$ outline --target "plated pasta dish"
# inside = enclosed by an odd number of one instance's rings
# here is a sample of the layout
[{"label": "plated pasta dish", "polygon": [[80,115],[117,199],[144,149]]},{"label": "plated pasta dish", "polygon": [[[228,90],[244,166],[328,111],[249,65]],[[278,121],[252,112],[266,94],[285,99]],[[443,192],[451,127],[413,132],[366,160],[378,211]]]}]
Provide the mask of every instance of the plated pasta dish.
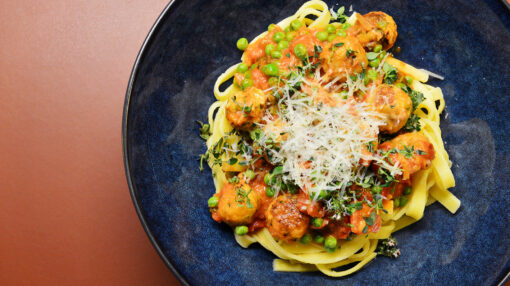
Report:
[{"label": "plated pasta dish", "polygon": [[[423,218],[425,207],[437,201],[454,214],[461,202],[447,190],[455,185],[449,158],[442,141],[439,116],[445,106],[441,89],[425,84],[430,76],[438,76],[395,59],[393,47],[397,37],[397,26],[391,15],[378,11],[362,14],[354,12],[348,17],[343,7],[331,11],[323,1],[308,1],[293,15],[278,23],[269,25],[268,29],[253,40],[242,38],[237,41],[237,48],[242,51],[242,62],[226,70],[216,81],[213,92],[217,100],[209,109],[208,123],[201,123],[200,134],[207,144],[207,152],[201,156],[201,165],[207,163],[211,169],[216,190],[207,202],[213,220],[232,226],[236,241],[244,248],[256,242],[276,255],[273,265],[274,271],[320,271],[328,276],[341,277],[359,270],[378,255],[397,257],[401,253],[391,234]],[[231,84],[225,90],[219,87],[231,80]]]}]

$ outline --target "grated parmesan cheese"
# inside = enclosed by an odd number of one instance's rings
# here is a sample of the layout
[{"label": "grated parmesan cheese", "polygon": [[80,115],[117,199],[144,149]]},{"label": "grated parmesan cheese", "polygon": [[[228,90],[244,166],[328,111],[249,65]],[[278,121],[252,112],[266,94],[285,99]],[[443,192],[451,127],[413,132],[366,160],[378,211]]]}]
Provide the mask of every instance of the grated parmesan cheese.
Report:
[{"label": "grated parmesan cheese", "polygon": [[[271,153],[270,160],[272,164],[283,166],[283,181],[291,181],[317,199],[321,191],[345,190],[351,181],[361,181],[370,175],[365,172],[360,172],[360,160],[375,161],[395,175],[402,173],[398,167],[389,164],[376,154],[368,154],[362,152],[364,145],[378,138],[379,126],[384,124],[384,115],[374,111],[365,103],[356,101],[353,96],[356,91],[368,91],[361,78],[353,80],[349,77],[341,86],[348,89],[348,99],[338,99],[338,104],[330,106],[321,102],[316,91],[309,95],[299,91],[290,96],[291,87],[300,82],[304,85],[308,85],[312,91],[314,85],[302,76],[298,76],[289,80],[288,84],[278,89],[282,96],[278,104],[279,108],[276,114],[272,114],[268,111],[263,119],[264,124],[259,124],[264,131],[259,143]],[[285,134],[285,139],[278,141],[278,148],[272,148],[266,144],[267,140],[274,142],[276,138],[282,138],[281,134]],[[275,130],[275,126],[280,126],[280,130]]]}]

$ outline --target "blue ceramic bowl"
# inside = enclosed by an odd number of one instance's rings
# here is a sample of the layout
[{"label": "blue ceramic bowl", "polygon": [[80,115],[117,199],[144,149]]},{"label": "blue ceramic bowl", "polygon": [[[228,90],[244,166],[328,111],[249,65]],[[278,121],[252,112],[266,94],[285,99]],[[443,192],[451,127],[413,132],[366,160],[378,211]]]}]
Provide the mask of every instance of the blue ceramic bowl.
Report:
[{"label": "blue ceramic bowl", "polygon": [[208,106],[215,101],[212,90],[216,78],[230,66],[240,61],[241,54],[234,45],[239,37],[252,38],[264,31],[268,25],[294,13],[303,2],[291,1],[221,1],[188,0],[171,2],[154,25],[136,60],[126,96],[123,127],[124,154],[127,177],[134,204],[147,234],[164,261],[184,284],[201,285],[332,285],[336,284],[357,285],[492,285],[501,281],[510,268],[510,69],[510,14],[501,1],[436,0],[350,1],[340,3],[363,13],[375,10],[387,11],[398,23],[399,36],[396,44],[403,49],[398,57],[411,64],[433,71],[446,77],[445,81],[431,80],[431,84],[442,88],[447,103],[441,124],[444,139],[453,164],[457,185],[452,191],[463,202],[457,214],[453,215],[437,203],[428,207],[422,220],[395,235],[399,242],[402,254],[398,259],[379,257],[355,274],[345,278],[331,278],[318,273],[280,273],[272,271],[273,254],[256,245],[244,250],[235,241],[231,229],[212,221],[207,206],[207,199],[215,192],[210,170],[199,171],[199,155],[207,149],[198,135],[196,120],[206,120]]}]

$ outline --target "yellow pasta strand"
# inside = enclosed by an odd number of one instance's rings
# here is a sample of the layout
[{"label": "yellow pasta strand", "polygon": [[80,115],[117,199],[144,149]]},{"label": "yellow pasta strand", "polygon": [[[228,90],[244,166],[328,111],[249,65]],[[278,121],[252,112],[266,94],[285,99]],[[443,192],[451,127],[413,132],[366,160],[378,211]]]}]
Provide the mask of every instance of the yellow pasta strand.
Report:
[{"label": "yellow pasta strand", "polygon": [[307,272],[316,271],[318,270],[316,266],[312,264],[294,263],[293,262],[281,259],[274,259],[273,262],[273,270],[275,271],[288,272]]},{"label": "yellow pasta strand", "polygon": [[460,205],[460,200],[447,190],[436,186],[430,189],[430,195],[438,201],[453,214],[459,209]]},{"label": "yellow pasta strand", "polygon": [[429,175],[430,171],[429,169],[423,170],[415,174],[412,178],[412,185],[413,191],[409,199],[408,203],[408,208],[406,212],[406,215],[415,219],[418,220],[422,218],[425,206],[427,199],[428,192],[427,185],[427,179]]},{"label": "yellow pasta strand", "polygon": [[410,76],[419,81],[423,82],[427,82],[428,80],[428,74],[420,70],[419,70],[412,66],[399,60],[392,57],[388,57],[387,59],[386,57],[386,62],[390,65],[394,66],[398,70],[403,73]]}]

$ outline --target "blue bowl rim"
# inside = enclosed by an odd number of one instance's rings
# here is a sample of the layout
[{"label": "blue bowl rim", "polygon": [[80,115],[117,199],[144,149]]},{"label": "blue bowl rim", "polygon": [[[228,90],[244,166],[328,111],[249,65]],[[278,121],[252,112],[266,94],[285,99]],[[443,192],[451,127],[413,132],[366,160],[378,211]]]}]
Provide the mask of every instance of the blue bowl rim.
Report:
[{"label": "blue bowl rim", "polygon": [[[510,2],[508,2],[505,0],[501,0],[506,7],[507,7],[509,11],[510,13]],[[510,273],[509,274],[510,276]]]},{"label": "blue bowl rim", "polygon": [[153,246],[166,265],[183,285],[190,285],[181,274],[177,270],[173,264],[168,260],[157,241],[149,227],[145,217],[138,202],[136,186],[134,185],[131,173],[131,167],[128,155],[127,131],[130,101],[134,82],[137,76],[140,63],[156,31],[160,28],[159,24],[176,1],[177,0],[170,0],[152,26],[139,51],[131,72],[124,101],[122,125],[122,146],[124,166],[126,176],[131,198],[137,214],[142,225]]},{"label": "blue bowl rim", "polygon": [[[158,17],[148,33],[138,53],[129,78],[123,109],[122,128],[122,146],[124,167],[130,194],[134,206],[137,214],[142,225],[153,246],[165,264],[183,285],[190,285],[189,283],[167,258],[150,229],[140,206],[136,195],[137,191],[132,179],[130,163],[128,157],[127,128],[129,108],[133,85],[136,78],[139,66],[144,54],[150,43],[154,34],[160,27],[160,22],[171,8],[178,0],[170,0]],[[497,285],[502,286],[507,282],[510,281],[510,272],[508,272]],[[510,4],[505,0],[501,0],[506,7],[510,11]]]}]

